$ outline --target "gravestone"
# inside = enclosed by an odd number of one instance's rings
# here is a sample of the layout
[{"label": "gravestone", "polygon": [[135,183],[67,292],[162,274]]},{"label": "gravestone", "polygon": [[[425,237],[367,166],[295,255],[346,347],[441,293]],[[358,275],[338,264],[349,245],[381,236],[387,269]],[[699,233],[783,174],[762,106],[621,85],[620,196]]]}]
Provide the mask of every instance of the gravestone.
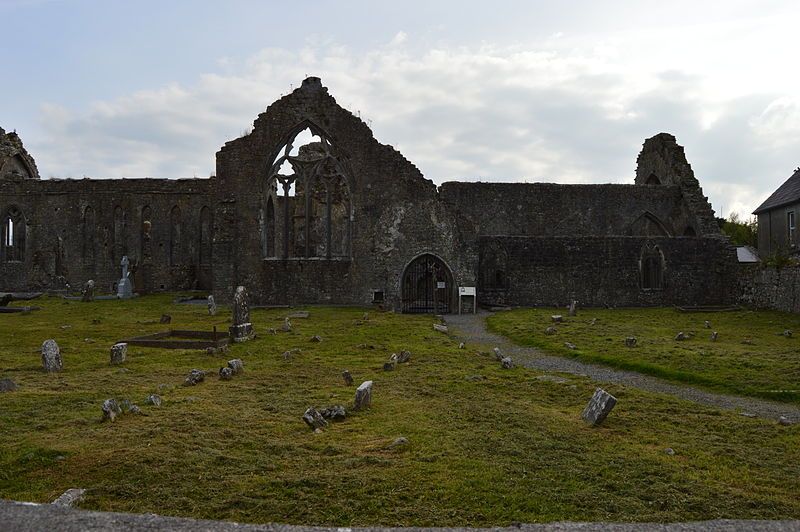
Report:
[{"label": "gravestone", "polygon": [[384,371],[393,371],[395,368],[395,361],[393,360],[387,361],[389,362],[384,363],[383,368]]},{"label": "gravestone", "polygon": [[318,343],[322,342],[322,338],[319,335],[315,335],[311,337],[310,341],[313,342]]},{"label": "gravestone", "polygon": [[712,327],[710,321],[706,320],[704,322],[705,329],[706,328],[710,329]]},{"label": "gravestone", "polygon": [[53,339],[48,339],[42,344],[41,351],[41,356],[43,369],[48,372],[58,372],[62,370],[63,364],[59,346]]},{"label": "gravestone", "polygon": [[494,349],[493,347],[493,352],[497,361],[501,361],[505,356],[500,349],[501,348],[496,347]]},{"label": "gravestone", "polygon": [[159,395],[154,394],[150,394],[147,398],[145,402],[147,404],[159,407],[161,406],[161,399]]},{"label": "gravestone", "polygon": [[289,317],[285,317],[287,318],[284,318],[284,322],[280,330],[287,333],[292,331],[292,325],[290,320]]},{"label": "gravestone", "polygon": [[344,381],[347,386],[351,386],[353,383],[353,378],[349,371],[345,370],[342,372],[342,376]]},{"label": "gravestone", "polygon": [[186,378],[184,382],[184,386],[193,386],[203,381],[205,377],[205,372],[201,370],[197,369],[192,369],[189,374]]},{"label": "gravestone", "polygon": [[683,332],[679,332],[675,337],[674,340],[677,341],[683,341],[687,339],[687,337]]},{"label": "gravestone", "polygon": [[94,296],[95,282],[90,279],[85,284],[83,289],[81,293],[83,302],[90,302],[94,300]]},{"label": "gravestone", "polygon": [[121,408],[115,399],[106,399],[102,405],[103,419],[104,421],[108,420],[113,422],[116,418],[116,417],[122,413],[122,409]]},{"label": "gravestone", "polygon": [[217,312],[217,306],[214,298],[213,295],[209,295],[207,299],[208,314],[211,316],[215,316]]},{"label": "gravestone", "polygon": [[0,392],[16,391],[17,387],[13,380],[6,378],[2,378],[4,379],[0,379]]},{"label": "gravestone", "polygon": [[303,420],[311,429],[316,431],[320,430],[328,425],[328,422],[323,418],[322,414],[313,407],[309,407],[303,415]]},{"label": "gravestone", "polygon": [[401,364],[406,363],[410,360],[411,356],[411,352],[406,350],[402,350],[399,354],[396,355],[396,361]]},{"label": "gravestone", "polygon": [[329,420],[341,420],[346,418],[346,411],[343,405],[334,405],[326,408],[320,411],[320,413],[324,419]]},{"label": "gravestone", "polygon": [[233,297],[233,325],[229,328],[231,339],[235,342],[243,342],[252,338],[253,334],[252,324],[250,321],[248,297],[247,291],[244,286],[238,286]]},{"label": "gravestone", "polygon": [[433,329],[438,332],[447,333],[448,333],[448,327],[444,325],[438,324],[433,324]]},{"label": "gravestone", "polygon": [[591,399],[585,408],[582,413],[582,417],[586,423],[592,426],[596,426],[602,423],[617,403],[617,399],[613,396],[600,388],[597,388]]},{"label": "gravestone", "polygon": [[371,404],[373,381],[364,381],[357,389],[355,395],[354,410],[360,410],[369,407]]},{"label": "gravestone", "polygon": [[718,338],[718,331],[712,331],[711,336],[711,341],[716,341]]},{"label": "gravestone", "polygon": [[72,488],[67,490],[50,504],[63,507],[72,507],[83,499],[86,489]]},{"label": "gravestone", "polygon": [[577,315],[577,307],[578,303],[576,300],[572,300],[569,306],[568,311],[568,315],[572,317],[573,317]]},{"label": "gravestone", "polygon": [[243,361],[240,359],[232,359],[227,362],[227,366],[232,370],[233,374],[238,374],[243,372]]},{"label": "gravestone", "polygon": [[160,321],[161,324],[170,324],[172,319],[171,315],[167,314],[162,314]]},{"label": "gravestone", "polygon": [[558,323],[563,322],[563,316],[561,315],[553,315],[552,314],[551,319],[554,323]]},{"label": "gravestone", "polygon": [[638,341],[636,337],[626,337],[624,342],[626,347],[636,347]]},{"label": "gravestone", "polygon": [[509,357],[504,357],[501,361],[501,365],[503,369],[509,369],[513,368],[513,362],[511,358]]},{"label": "gravestone", "polygon": [[576,350],[577,348],[578,347],[574,344],[569,342],[565,342],[564,345],[567,348],[571,350]]},{"label": "gravestone", "polygon": [[545,334],[548,335],[552,335],[557,333],[557,329],[556,328],[552,326],[548,326],[545,330]]},{"label": "gravestone", "polygon": [[123,342],[112,345],[110,352],[111,364],[119,364],[125,362],[126,358],[128,344]]},{"label": "gravestone", "polygon": [[221,367],[219,370],[219,376],[220,380],[230,380],[233,376],[233,371],[230,367],[226,366],[225,367]]},{"label": "gravestone", "polygon": [[120,264],[122,268],[122,275],[117,286],[117,297],[121,299],[128,299],[133,297],[133,289],[131,281],[129,277],[129,267],[130,263],[127,256],[123,256]]}]

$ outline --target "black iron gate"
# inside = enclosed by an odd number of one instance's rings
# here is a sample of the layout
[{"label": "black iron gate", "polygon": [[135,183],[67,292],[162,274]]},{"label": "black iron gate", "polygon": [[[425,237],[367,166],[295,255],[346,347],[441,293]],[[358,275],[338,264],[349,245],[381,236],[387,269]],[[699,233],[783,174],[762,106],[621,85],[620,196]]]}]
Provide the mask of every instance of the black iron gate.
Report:
[{"label": "black iron gate", "polygon": [[452,282],[452,277],[449,270],[443,261],[432,255],[425,254],[415,259],[405,270],[402,281],[402,313],[426,313],[445,314],[450,313],[453,287]]}]

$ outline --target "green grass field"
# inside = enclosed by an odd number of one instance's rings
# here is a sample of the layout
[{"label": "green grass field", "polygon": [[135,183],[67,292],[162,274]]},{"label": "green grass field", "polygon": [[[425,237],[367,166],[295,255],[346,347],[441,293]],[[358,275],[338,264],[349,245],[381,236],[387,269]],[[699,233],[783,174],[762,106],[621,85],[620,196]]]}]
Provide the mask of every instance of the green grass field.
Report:
[{"label": "green grass field", "polygon": [[[709,313],[684,313],[672,308],[641,308],[637,309],[584,309],[574,318],[566,317],[567,312],[550,309],[521,309],[492,315],[488,320],[489,330],[508,337],[518,344],[536,347],[548,353],[576,357],[584,361],[601,363],[732,394],[759,397],[800,404],[800,315],[766,311],[748,311]],[[636,336],[639,344],[636,348],[625,348],[624,338]],[[674,341],[678,332],[694,333],[694,337],[681,341]],[[565,323],[554,324],[550,318],[555,314],[563,314]],[[798,336],[785,337],[781,334],[787,329],[798,332]],[[545,330],[553,324],[558,332],[552,335],[545,334]],[[565,347],[565,341],[577,345],[575,351]],[[719,332],[717,341],[711,341],[711,331]],[[711,324],[710,330],[703,324],[707,319]]]},{"label": "green grass field", "polygon": [[[720,518],[800,518],[800,426],[783,426],[615,385],[607,387],[620,401],[601,428],[589,428],[579,418],[596,385],[586,379],[566,375],[566,382],[552,382],[525,368],[504,369],[491,357],[432,330],[432,317],[370,312],[370,320],[362,322],[363,309],[311,308],[309,320],[295,320],[292,334],[266,335],[266,328],[279,326],[286,310],[253,311],[252,317],[259,339],[233,346],[225,358],[198,352],[130,348],[124,372],[109,365],[109,347],[119,339],[166,328],[154,322],[165,312],[172,315],[174,328],[226,329],[227,308],[210,318],[204,306],[172,305],[172,296],[148,296],[129,301],[67,302],[51,297],[35,301],[44,308],[28,315],[0,314],[0,377],[14,378],[20,390],[0,394],[0,497],[47,503],[71,486],[89,489],[83,508],[257,522],[332,525],[499,525],[560,520],[666,521]],[[367,378],[375,381],[372,409],[354,414],[317,435],[300,420],[307,406],[352,405],[355,386]],[[191,368],[215,370],[229,358],[243,358],[246,372],[225,383],[212,375],[196,387],[180,386]],[[99,421],[104,398],[130,399],[139,404],[147,416],[124,415],[113,423]],[[55,338],[62,348],[65,370],[57,375],[41,372],[39,348],[46,338]],[[413,359],[391,373],[381,369],[391,352],[410,349]],[[160,409],[143,404],[149,393],[159,393],[164,401]],[[345,386],[339,373],[348,368],[356,380],[352,387]],[[281,354],[290,347],[302,350],[287,361]],[[394,449],[389,444],[402,435],[410,442]],[[308,341],[316,333],[324,339],[320,344]],[[520,313],[502,316],[507,319],[530,316]],[[776,387],[786,379],[776,372]]]}]

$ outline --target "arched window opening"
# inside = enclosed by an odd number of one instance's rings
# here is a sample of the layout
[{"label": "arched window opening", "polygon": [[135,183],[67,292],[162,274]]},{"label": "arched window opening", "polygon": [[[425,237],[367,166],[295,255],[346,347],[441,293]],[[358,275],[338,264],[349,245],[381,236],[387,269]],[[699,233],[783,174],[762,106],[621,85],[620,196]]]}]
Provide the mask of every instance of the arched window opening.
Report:
[{"label": "arched window opening", "polygon": [[649,177],[647,179],[645,183],[647,185],[661,185],[661,180],[653,173],[651,173]]},{"label": "arched window opening", "polygon": [[175,266],[184,262],[182,255],[182,222],[181,211],[178,206],[174,206],[170,213],[170,228],[169,251],[169,266]]},{"label": "arched window opening", "polygon": [[212,256],[212,219],[210,207],[205,206],[201,209],[200,218],[200,225],[199,260],[199,264],[205,266],[211,264]]},{"label": "arched window opening", "polygon": [[117,267],[121,261],[123,256],[127,255],[127,220],[126,213],[120,205],[114,207],[113,216],[113,234],[112,259]]},{"label": "arched window opening", "polygon": [[141,215],[140,238],[140,255],[142,263],[148,263],[152,262],[152,209],[148,206],[142,207]]},{"label": "arched window opening", "polygon": [[26,228],[24,218],[21,211],[16,207],[10,207],[7,211],[3,219],[2,230],[2,237],[3,257],[5,261],[12,262],[24,261]]},{"label": "arched window opening", "polygon": [[508,289],[508,281],[506,273],[507,269],[507,253],[504,246],[500,242],[492,241],[483,246],[480,253],[479,262],[479,269],[480,273],[479,280],[481,290],[495,291]]},{"label": "arched window opening", "polygon": [[84,210],[82,224],[82,256],[85,266],[90,267],[92,270],[95,263],[96,229],[96,218],[94,209],[88,205]]},{"label": "arched window opening", "polygon": [[640,268],[641,288],[644,290],[663,290],[664,267],[665,263],[663,255],[659,247],[648,242],[643,248],[640,260]]},{"label": "arched window opening", "polygon": [[260,217],[262,257],[270,258],[279,256],[283,258],[299,257],[328,259],[350,257],[350,228],[352,207],[349,183],[342,156],[336,152],[329,140],[316,126],[310,125],[294,134],[278,152],[269,172]]}]

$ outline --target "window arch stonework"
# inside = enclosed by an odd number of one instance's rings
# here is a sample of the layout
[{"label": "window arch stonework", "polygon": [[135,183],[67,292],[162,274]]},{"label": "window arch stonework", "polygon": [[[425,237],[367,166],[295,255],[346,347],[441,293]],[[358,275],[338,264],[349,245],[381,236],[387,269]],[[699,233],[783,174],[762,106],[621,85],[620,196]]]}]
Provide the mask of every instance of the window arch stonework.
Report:
[{"label": "window arch stonework", "polygon": [[643,247],[641,252],[639,264],[640,278],[640,285],[642,290],[651,291],[663,290],[664,286],[664,278],[665,262],[663,253],[658,246],[651,242],[647,242]]},{"label": "window arch stonework", "polygon": [[27,230],[25,218],[21,210],[15,206],[11,206],[6,211],[2,221],[2,259],[7,262],[20,262],[24,260],[26,235]]}]

